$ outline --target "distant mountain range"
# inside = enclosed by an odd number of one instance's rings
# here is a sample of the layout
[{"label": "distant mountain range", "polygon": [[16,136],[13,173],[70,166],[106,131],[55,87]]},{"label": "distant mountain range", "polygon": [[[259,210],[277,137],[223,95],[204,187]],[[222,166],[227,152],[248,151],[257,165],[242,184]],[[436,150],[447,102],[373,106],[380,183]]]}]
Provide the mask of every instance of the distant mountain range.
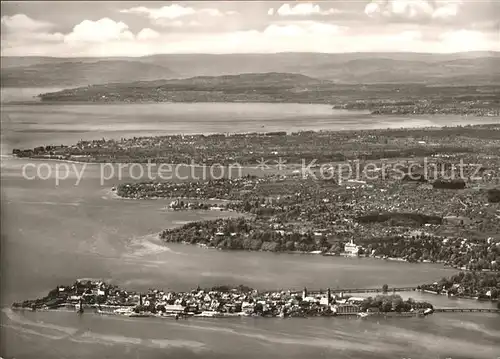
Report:
[{"label": "distant mountain range", "polygon": [[156,55],[133,58],[65,58],[43,57],[1,57],[1,87],[72,87],[111,83],[125,83],[194,77],[199,77],[198,81],[203,81],[203,76],[217,76],[247,73],[291,73],[346,84],[407,83],[420,83],[440,85],[500,84],[500,52],[470,52],[451,54],[392,53],[352,53],[338,54],[304,53],[250,54],[236,54],[214,55],[206,54]]},{"label": "distant mountain range", "polygon": [[[168,78],[172,78],[175,74],[166,67],[158,65],[145,63],[139,61],[119,60],[99,60],[94,62],[78,61],[66,61],[69,59],[65,59],[61,62],[48,62],[15,67],[10,66],[10,60],[6,62],[8,67],[1,69],[1,83],[2,87],[68,87],[85,85],[90,84],[100,84],[116,82],[130,82],[142,80],[144,81]],[[21,59],[20,63],[30,63]]]}]

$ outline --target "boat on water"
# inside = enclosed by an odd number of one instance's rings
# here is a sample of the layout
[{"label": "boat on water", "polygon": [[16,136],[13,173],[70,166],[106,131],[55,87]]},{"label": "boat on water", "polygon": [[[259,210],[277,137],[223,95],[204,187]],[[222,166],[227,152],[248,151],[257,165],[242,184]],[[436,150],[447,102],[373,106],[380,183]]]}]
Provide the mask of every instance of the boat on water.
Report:
[{"label": "boat on water", "polygon": [[75,308],[76,312],[80,315],[84,313],[83,305],[81,301],[79,301],[75,306]]},{"label": "boat on water", "polygon": [[434,311],[432,308],[428,308],[424,310],[423,314],[426,315],[432,314]]},{"label": "boat on water", "polygon": [[129,315],[134,313],[132,309],[130,308],[120,308],[113,311],[115,312],[113,313],[118,314],[125,315]]},{"label": "boat on water", "polygon": [[236,317],[242,316],[242,313],[225,313],[214,311],[203,311],[203,312],[196,314],[192,315],[195,317],[215,318],[219,318]]},{"label": "boat on water", "polygon": [[370,315],[367,313],[361,312],[357,314],[359,318],[363,319],[368,317]]},{"label": "boat on water", "polygon": [[223,313],[218,312],[214,311],[204,311],[201,313],[193,315],[196,317],[202,317],[215,318],[219,318],[224,316]]}]

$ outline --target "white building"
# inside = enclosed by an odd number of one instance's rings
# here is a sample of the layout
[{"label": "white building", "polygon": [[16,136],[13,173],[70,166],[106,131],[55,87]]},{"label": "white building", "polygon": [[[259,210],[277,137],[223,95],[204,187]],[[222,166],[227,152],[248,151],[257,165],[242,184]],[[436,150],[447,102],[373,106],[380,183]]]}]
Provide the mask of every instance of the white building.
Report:
[{"label": "white building", "polygon": [[346,255],[357,256],[359,253],[360,246],[357,245],[353,243],[353,242],[352,238],[351,241],[344,246],[344,251]]},{"label": "white building", "polygon": [[334,305],[333,308],[334,313],[341,314],[355,314],[359,312],[360,312],[360,308],[358,305],[346,304],[342,304],[340,305]]},{"label": "white building", "polygon": [[321,297],[320,300],[320,305],[326,306],[330,305],[330,301],[328,297]]}]

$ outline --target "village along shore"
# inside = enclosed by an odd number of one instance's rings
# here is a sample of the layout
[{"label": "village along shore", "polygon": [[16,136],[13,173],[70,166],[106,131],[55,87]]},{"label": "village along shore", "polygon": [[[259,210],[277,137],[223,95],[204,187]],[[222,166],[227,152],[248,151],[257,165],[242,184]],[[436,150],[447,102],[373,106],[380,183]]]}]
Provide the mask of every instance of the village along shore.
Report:
[{"label": "village along shore", "polygon": [[394,291],[398,290],[412,290],[425,291],[420,286],[416,288],[389,288],[386,284],[378,289],[359,289],[345,291],[377,292],[377,296],[357,297],[343,291],[345,289],[336,289],[334,293],[331,289],[311,291],[305,288],[301,291],[289,290],[260,291],[241,285],[236,287],[224,286],[203,289],[199,287],[187,292],[177,292],[152,289],[145,293],[126,290],[100,280],[90,279],[80,279],[68,286],[58,286],[49,292],[45,297],[12,304],[12,310],[48,311],[75,311],[81,314],[88,312],[107,315],[118,315],[132,317],[185,318],[281,317],[332,317],[341,316],[365,318],[371,316],[396,317],[421,317],[437,312],[455,311],[460,312],[475,312],[500,313],[500,309],[487,308],[461,309],[456,310],[435,308],[430,303],[409,298],[405,300]]},{"label": "village along shore", "polygon": [[433,306],[426,302],[417,302],[412,299],[404,300],[398,294],[386,294],[389,290],[386,284],[377,296],[368,298],[356,297],[338,291],[334,293],[329,289],[313,292],[305,288],[301,291],[286,290],[260,291],[241,285],[237,287],[223,286],[203,289],[199,287],[187,292],[177,292],[151,289],[146,293],[142,293],[126,290],[99,280],[84,279],[75,281],[71,286],[59,286],[50,291],[45,297],[13,304],[12,308],[18,310],[68,310],[83,313],[88,310],[101,314],[122,315],[132,317],[174,317],[175,319],[193,317],[236,317],[249,316],[272,317],[364,316],[373,315],[396,316],[424,316],[433,312]]}]

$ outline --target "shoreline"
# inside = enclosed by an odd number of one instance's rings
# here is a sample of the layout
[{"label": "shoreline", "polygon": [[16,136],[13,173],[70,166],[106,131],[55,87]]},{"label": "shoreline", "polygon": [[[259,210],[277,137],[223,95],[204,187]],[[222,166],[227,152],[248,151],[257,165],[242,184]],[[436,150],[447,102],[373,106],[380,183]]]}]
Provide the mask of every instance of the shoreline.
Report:
[{"label": "shoreline", "polygon": [[[360,103],[358,98],[348,98],[341,101],[334,101],[320,97],[311,98],[312,90],[306,91],[305,97],[298,98],[287,92],[283,93],[279,91],[271,94],[264,94],[257,91],[250,95],[244,92],[231,93],[221,92],[213,92],[213,88],[200,90],[205,94],[201,97],[193,96],[190,90],[168,90],[162,93],[160,98],[151,92],[151,88],[144,86],[142,94],[144,98],[134,97],[122,92],[125,88],[118,86],[113,88],[113,84],[103,84],[95,86],[102,88],[102,92],[86,92],[87,86],[62,89],[63,90],[38,94],[29,99],[5,102],[5,104],[16,105],[76,105],[97,104],[110,105],[143,104],[147,105],[156,104],[169,104],[184,103],[188,104],[223,103],[287,104],[312,105],[325,105],[336,111],[354,111],[358,113],[374,116],[389,116],[393,115],[404,116],[437,114],[442,115],[451,115],[489,117],[499,116],[498,109],[494,106],[481,111],[476,107],[465,106],[462,102],[451,101],[437,106],[429,106],[420,93],[417,97],[411,94],[401,98],[388,98],[380,95],[380,85],[372,84],[369,92],[377,98]],[[333,89],[325,89],[334,99],[337,94]],[[440,95],[433,92],[430,96],[435,98]],[[488,89],[491,85],[476,85]],[[475,98],[476,103],[482,104],[481,99]],[[348,87],[359,86],[354,84],[349,84]],[[82,89],[86,94],[82,96]],[[465,86],[457,86],[461,89]],[[69,93],[71,99],[67,99]],[[449,85],[444,87],[450,89]],[[117,85],[127,85],[122,83]]]},{"label": "shoreline", "polygon": [[[336,289],[336,294],[329,289],[325,292],[320,290],[309,290],[298,291],[294,289],[261,291],[243,285],[235,286],[222,285],[203,289],[199,287],[184,292],[166,291],[159,289],[150,289],[146,292],[129,291],[114,285],[108,284],[100,280],[76,280],[73,285],[57,286],[41,298],[16,302],[11,305],[11,310],[48,311],[74,311],[81,315],[89,311],[93,313],[120,315],[128,317],[173,317],[177,320],[182,318],[201,317],[217,318],[250,316],[267,317],[310,317],[351,315],[365,317],[373,313],[385,315],[419,316],[433,313],[433,305],[424,301],[417,302],[411,299],[403,300],[400,295],[385,293],[375,299],[344,296],[343,289]],[[391,306],[382,304],[390,300]]]},{"label": "shoreline", "polygon": [[[348,254],[337,254],[326,252],[325,253],[318,251],[277,251],[277,252],[262,250],[228,249],[224,249],[197,243],[181,242],[172,242],[164,241],[160,238],[163,245],[168,246],[168,244],[178,244],[188,246],[195,246],[206,249],[230,252],[236,251],[243,252],[251,252],[272,253],[277,255],[281,254],[294,255],[306,255],[330,257],[336,257],[354,259],[370,259],[380,261],[386,261],[416,264],[424,264],[439,265],[448,270],[454,271],[475,272],[472,270],[459,268],[447,265],[445,265],[443,261],[431,262],[433,261],[423,261],[411,262],[406,259],[394,257],[386,258],[375,256],[365,256],[361,255],[355,256]],[[496,273],[498,271],[484,270],[485,273]],[[179,226],[186,224],[193,222],[189,221]],[[242,215],[246,215],[243,212]],[[162,232],[158,232],[159,235]]]},{"label": "shoreline", "polygon": [[[156,166],[164,165],[171,166],[184,166],[188,168],[199,168],[203,169],[216,167],[239,170],[259,170],[263,173],[274,173],[272,166],[239,165],[236,161],[236,165],[216,163],[206,164],[200,159],[201,164],[192,163],[172,162],[154,162],[159,155],[147,157],[143,160],[137,161],[137,158],[128,156],[125,162],[115,161],[107,155],[106,149],[97,153],[97,156],[73,154],[76,144],[61,145],[64,146],[47,144],[32,148],[12,148],[9,153],[15,158],[27,158],[31,160],[48,161],[57,161],[78,164],[109,164],[125,166],[135,164],[152,164]],[[499,124],[500,122],[492,120],[479,123],[468,122],[467,124],[450,126],[441,124],[418,126],[382,127],[388,123],[382,123],[375,128],[345,129],[324,131],[320,129],[310,130],[301,130],[293,132],[277,131],[283,136],[296,136],[302,134],[310,134],[314,136],[334,136],[340,134],[345,134],[355,136],[361,136],[365,135],[369,137],[373,135],[387,136],[402,131],[407,132],[407,136],[414,136],[413,132],[429,131],[430,135],[434,132],[441,130],[468,128],[482,130]],[[151,140],[181,136],[196,139],[204,136],[223,135],[229,141],[235,141],[239,136],[251,138],[275,134],[276,132],[257,130],[256,131],[234,132],[223,133],[217,132],[205,132],[186,134],[179,132],[162,135],[150,135],[138,137],[147,140]],[[284,159],[287,164],[285,172],[291,171],[302,168],[304,164],[298,163],[293,155],[289,160],[290,154],[285,154]],[[350,162],[353,158],[344,156],[343,160],[332,158],[328,159],[324,158],[314,162],[316,166]],[[48,154],[54,150],[62,151],[62,154]],[[84,143],[102,140],[85,140]],[[112,140],[112,136],[106,140]],[[390,157],[391,161],[396,157]],[[248,159],[242,159],[244,163]],[[373,152],[378,148],[374,147]],[[251,160],[251,164],[256,163]]]},{"label": "shoreline", "polygon": [[[356,259],[367,259],[388,261],[406,263],[441,265],[444,268],[451,271],[468,271],[473,272],[472,270],[459,268],[451,266],[445,265],[444,261],[432,262],[428,261],[410,262],[406,259],[402,258],[392,258],[394,257],[385,258],[378,256],[355,256],[347,254],[335,254],[330,252],[312,251],[279,251],[277,252],[261,250],[256,251],[240,249],[223,249],[198,243],[190,243],[185,241],[179,242],[171,242],[165,241],[160,237],[161,231],[160,231],[155,234],[159,239],[162,245],[168,247],[169,244],[178,244],[186,246],[196,246],[205,249],[230,252],[234,251],[247,252],[265,252],[272,253],[277,255],[281,254],[292,255],[311,255],[327,257],[336,257]],[[164,197],[138,198],[123,197],[119,195],[116,190],[114,192],[111,188],[106,192],[113,200],[164,200],[168,201],[173,199]],[[209,210],[197,210],[196,211],[210,212],[231,213],[236,213],[242,216],[247,216],[252,215],[247,213],[224,210],[219,211]],[[209,199],[210,201],[227,202],[232,202],[231,200],[219,199]],[[196,221],[188,221],[185,223],[173,226],[173,228],[183,226],[183,225],[195,222]],[[181,199],[196,200],[200,202],[207,201],[194,198],[183,198]],[[171,210],[176,212],[185,211],[194,211],[190,209],[183,209],[179,210]],[[496,271],[483,271],[493,273]],[[220,218],[230,218],[225,216],[224,216]]]},{"label": "shoreline", "polygon": [[[390,312],[366,313],[366,315],[360,316],[359,313],[345,313],[326,315],[302,316],[292,316],[288,317],[276,316],[265,316],[240,313],[224,313],[204,314],[202,313],[177,317],[173,314],[159,314],[141,313],[129,314],[101,311],[97,309],[90,314],[130,318],[140,318],[178,319],[202,319],[206,318],[215,319],[248,318],[279,319],[297,319],[326,318],[324,317],[333,318],[356,318],[365,319],[369,317],[400,318],[415,317],[421,317],[426,316],[422,313],[414,312]],[[21,308],[5,307],[4,310],[9,309],[15,312],[51,312],[72,313],[76,313],[76,310],[58,308],[54,309],[40,309],[34,310],[30,308]],[[436,308],[436,312],[441,312],[442,308]],[[121,307],[116,309],[127,308],[125,307]]]},{"label": "shoreline", "polygon": [[[349,101],[339,104],[334,102],[316,101],[287,101],[271,100],[267,101],[263,100],[227,100],[229,99],[210,101],[160,101],[148,100],[134,101],[114,100],[102,101],[78,100],[68,101],[48,100],[44,101],[42,98],[45,93],[33,96],[33,100],[17,100],[6,102],[2,102],[1,105],[18,106],[50,106],[79,105],[83,106],[90,105],[141,105],[184,104],[273,104],[328,106],[331,110],[342,113],[351,113],[375,117],[394,117],[398,116],[405,117],[432,116],[449,116],[472,117],[482,118],[497,117],[500,115],[490,114],[480,115],[476,113],[442,113],[431,111],[424,113],[411,113],[407,111],[401,112],[380,112],[377,106],[373,109],[342,108],[340,107],[351,102]],[[60,92],[73,89],[74,88],[60,90],[55,92]],[[390,103],[387,105],[396,107],[399,105],[394,105]],[[16,87],[7,87],[11,89]]]},{"label": "shoreline", "polygon": [[[161,165],[174,166],[183,166],[189,168],[209,168],[214,165],[206,165],[190,164],[178,163],[180,164],[161,162],[111,162],[105,161],[101,162],[83,161],[72,160],[59,158],[49,157],[37,157],[19,156],[11,153],[2,155],[2,158],[13,159],[22,159],[40,161],[51,161],[56,162],[77,164],[100,165],[106,165],[110,164],[115,165],[131,165],[135,164],[146,165],[150,164],[159,166]],[[231,168],[236,170],[241,169],[248,169],[259,170],[263,173],[271,173],[275,172],[271,169],[265,170],[260,169],[255,166],[240,166]],[[295,169],[300,168],[301,164],[287,164],[287,166],[291,166],[290,171]],[[223,166],[220,168],[230,167],[230,166]]]},{"label": "shoreline", "polygon": [[[339,257],[357,259],[369,259],[396,262],[421,264],[423,263],[435,265],[439,265],[443,268],[452,271],[476,272],[473,270],[456,266],[446,265],[446,261],[436,261],[422,260],[413,262],[401,257],[389,257],[366,255],[353,255],[346,253],[335,254],[331,252],[313,251],[273,251],[259,250],[233,249],[218,248],[214,246],[210,246],[204,243],[191,243],[186,241],[176,242],[171,242],[163,240],[160,235],[163,232],[161,231],[156,234],[163,245],[168,246],[169,243],[193,246],[197,246],[201,248],[215,250],[230,252],[234,251],[249,252],[267,252],[276,254],[309,255],[320,255],[326,257]],[[113,199],[130,200],[164,200],[168,201],[174,198],[160,197],[134,198],[121,196],[115,191],[109,191],[113,194]],[[207,201],[213,201],[231,203],[235,201],[222,199],[202,199],[183,197],[179,197],[179,199],[188,200],[195,200],[201,203],[207,203]],[[245,216],[252,215],[244,212],[237,212],[234,210],[224,210],[216,211],[210,209],[201,211],[206,212],[237,213],[238,215]],[[489,273],[497,273],[498,271],[484,269],[480,272]],[[174,227],[182,227],[183,225],[195,222],[196,221],[188,221],[185,223]],[[176,210],[171,211],[194,211],[188,208]],[[228,218],[230,217],[223,216],[221,218]]]},{"label": "shoreline", "polygon": [[[418,288],[389,288],[385,285],[378,289],[363,288],[353,289],[335,289],[335,293],[328,288],[326,292],[321,290],[307,290],[285,289],[261,291],[244,286],[221,286],[203,289],[199,287],[185,292],[165,291],[151,288],[145,293],[125,290],[115,285],[111,285],[99,280],[78,280],[71,286],[58,286],[49,292],[45,297],[13,303],[10,307],[2,310],[41,312],[75,312],[80,315],[87,313],[128,317],[147,317],[183,319],[196,318],[216,318],[261,317],[267,318],[358,317],[362,319],[373,316],[380,317],[422,317],[438,312],[469,312],[500,313],[500,306],[496,308],[476,307],[436,308],[429,302],[410,299],[405,300],[397,293],[410,289],[423,293],[429,292]],[[376,296],[358,297],[350,295],[356,293],[371,293],[376,291]]]}]

